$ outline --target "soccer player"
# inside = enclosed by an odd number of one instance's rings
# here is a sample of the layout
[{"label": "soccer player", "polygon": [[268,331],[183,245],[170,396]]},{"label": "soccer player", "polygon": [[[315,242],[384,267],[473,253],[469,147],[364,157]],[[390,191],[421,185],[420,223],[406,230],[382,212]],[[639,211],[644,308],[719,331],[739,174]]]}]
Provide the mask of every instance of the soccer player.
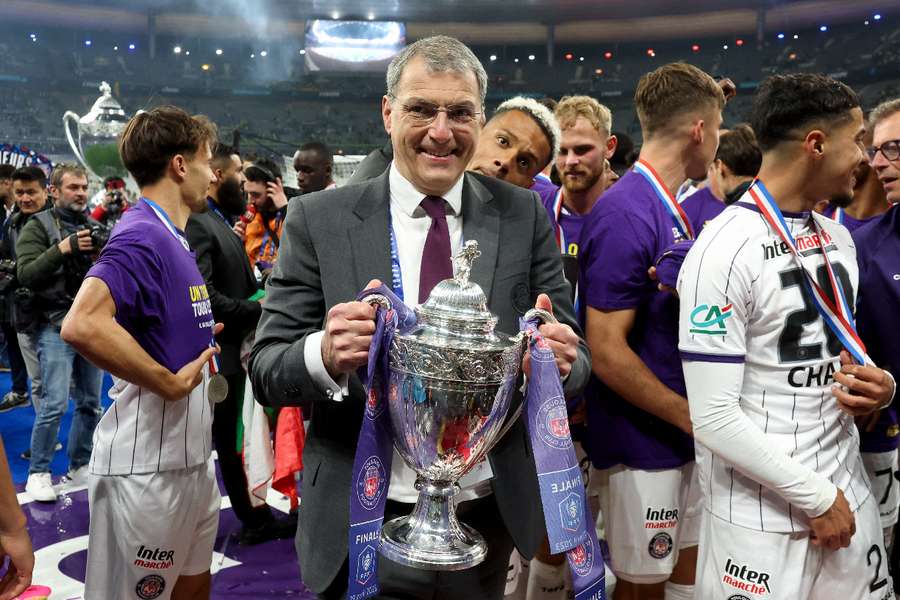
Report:
[{"label": "soccer player", "polygon": [[565,275],[570,284],[579,319],[583,322],[584,316],[578,305],[578,252],[582,230],[586,216],[610,183],[610,175],[614,175],[607,160],[615,153],[617,138],[611,134],[612,114],[606,106],[587,96],[568,96],[561,99],[556,108],[555,115],[560,124],[562,135],[556,166],[562,184],[560,188],[551,188],[540,192],[542,202],[550,218],[562,256]]},{"label": "soccer player", "polygon": [[[872,111],[867,129],[868,153],[871,167],[864,183],[859,186],[859,170],[852,208],[857,204],[857,194],[861,194],[860,211],[890,203],[890,208],[882,215],[873,217],[852,232],[857,249],[861,293],[857,305],[857,322],[860,335],[873,359],[895,373],[900,373],[900,338],[891,319],[895,311],[888,307],[900,307],[900,213],[898,207],[900,191],[895,184],[900,174],[900,100],[896,99],[881,104]],[[897,447],[900,440],[900,426],[896,405],[892,404],[873,419],[859,421],[862,458],[871,483],[874,496],[878,503],[885,535],[885,545],[889,551],[893,540],[892,530],[898,519],[898,505],[900,501],[900,487],[892,474],[898,469]],[[870,188],[873,180],[879,185],[877,190]],[[851,222],[848,217],[843,223],[850,229]],[[866,214],[857,212],[855,216],[860,217]]]},{"label": "soccer player", "polygon": [[107,599],[142,598],[196,600],[209,597],[212,550],[217,530],[220,496],[211,459],[212,400],[208,365],[218,350],[213,343],[214,325],[208,292],[183,231],[191,212],[205,211],[208,186],[216,181],[211,166],[211,145],[215,143],[215,127],[203,117],[193,117],[174,107],[160,107],[133,117],[122,134],[118,152],[141,189],[141,200],[124,215],[96,264],[89,272],[63,325],[62,337],[98,367],[110,372],[115,379],[110,395],[114,402],[96,428],[89,480],[90,524],[85,598]]},{"label": "soccer player", "polygon": [[818,74],[771,76],[761,85],[753,104],[752,124],[764,156],[758,179],[744,197],[711,222],[686,257],[680,273],[680,344],[705,503],[697,572],[698,598],[744,597],[874,599],[893,598],[878,512],[859,454],[859,440],[853,417],[882,408],[891,401],[895,385],[888,372],[869,364],[853,330],[851,308],[859,291],[855,247],[847,229],[811,211],[820,199],[850,196],[854,171],[862,160],[863,117],[856,94],[848,86]]},{"label": "soccer player", "polygon": [[689,64],[673,63],[642,76],[634,98],[645,141],[635,167],[610,188],[589,215],[583,229],[580,252],[581,287],[586,307],[586,337],[592,353],[593,371],[602,384],[587,392],[588,453],[605,482],[600,500],[613,567],[618,580],[615,598],[659,598],[693,598],[694,562],[700,497],[698,489],[690,494],[694,468],[694,449],[685,390],[677,350],[678,300],[671,293],[658,290],[647,271],[658,255],[676,242],[693,238],[693,230],[676,203],[673,194],[687,178],[702,179],[715,155],[725,99],[722,90],[709,75]]},{"label": "soccer player", "polygon": [[536,178],[546,166],[551,164],[559,149],[560,134],[559,127],[551,111],[536,100],[519,96],[503,102],[481,131],[475,150],[467,169],[528,189],[534,184]]}]

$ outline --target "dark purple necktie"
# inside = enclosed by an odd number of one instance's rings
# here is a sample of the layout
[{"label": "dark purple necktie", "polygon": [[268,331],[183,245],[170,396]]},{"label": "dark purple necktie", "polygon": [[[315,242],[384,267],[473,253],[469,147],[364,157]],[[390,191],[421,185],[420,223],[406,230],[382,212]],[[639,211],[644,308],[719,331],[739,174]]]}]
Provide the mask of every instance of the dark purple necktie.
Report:
[{"label": "dark purple necktie", "polygon": [[436,284],[453,276],[451,260],[451,249],[449,232],[445,209],[446,202],[443,198],[434,196],[427,196],[419,203],[432,220],[427,236],[422,255],[420,270],[418,302],[423,304]]}]

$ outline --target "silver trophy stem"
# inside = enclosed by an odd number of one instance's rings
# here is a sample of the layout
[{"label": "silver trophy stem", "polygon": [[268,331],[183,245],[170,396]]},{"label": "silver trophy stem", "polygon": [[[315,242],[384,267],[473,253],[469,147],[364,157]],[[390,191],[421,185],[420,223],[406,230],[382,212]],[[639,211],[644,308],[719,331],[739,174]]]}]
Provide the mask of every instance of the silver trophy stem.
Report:
[{"label": "silver trophy stem", "polygon": [[487,555],[487,545],[482,536],[472,528],[459,522],[455,513],[455,496],[458,486],[451,482],[432,482],[419,477],[414,485],[420,493],[415,507],[410,515],[393,519],[383,526],[380,553],[392,561],[409,567],[443,571],[463,570],[481,563]]}]

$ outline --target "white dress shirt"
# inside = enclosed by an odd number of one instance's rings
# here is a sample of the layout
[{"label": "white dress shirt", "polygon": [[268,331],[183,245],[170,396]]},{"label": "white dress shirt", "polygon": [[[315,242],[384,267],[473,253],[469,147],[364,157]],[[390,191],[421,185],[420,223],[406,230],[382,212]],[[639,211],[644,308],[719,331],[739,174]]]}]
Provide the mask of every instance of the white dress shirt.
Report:
[{"label": "white dress shirt", "polygon": [[[426,194],[418,191],[398,170],[392,161],[389,173],[390,207],[390,220],[396,241],[403,288],[403,300],[411,309],[417,305],[419,290],[419,274],[422,256],[428,232],[431,226],[431,219],[420,205]],[[348,394],[348,375],[343,375],[336,381],[331,378],[324,365],[321,354],[321,343],[324,332],[319,331],[308,336],[304,348],[304,358],[307,370],[314,382],[330,396],[338,400]],[[419,495],[414,486],[416,475],[394,449],[388,498],[400,502],[414,503]],[[453,256],[459,251],[463,242],[463,232],[461,208],[464,177],[463,176],[442,196],[447,204],[447,222]],[[492,473],[489,462],[484,460],[460,481],[461,492],[455,497],[457,502],[483,497],[492,493],[489,483]],[[383,282],[390,287],[391,281]]]}]

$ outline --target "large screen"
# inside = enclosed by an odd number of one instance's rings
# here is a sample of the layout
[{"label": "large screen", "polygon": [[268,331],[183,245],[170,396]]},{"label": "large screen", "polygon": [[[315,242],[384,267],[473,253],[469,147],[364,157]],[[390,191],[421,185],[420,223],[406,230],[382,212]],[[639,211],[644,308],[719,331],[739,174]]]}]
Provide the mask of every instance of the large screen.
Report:
[{"label": "large screen", "polygon": [[391,59],[406,45],[406,35],[405,24],[398,22],[374,21],[309,20],[307,24],[305,38],[306,51],[305,58],[307,68],[311,71],[329,71],[333,72],[350,71],[384,72]]}]

